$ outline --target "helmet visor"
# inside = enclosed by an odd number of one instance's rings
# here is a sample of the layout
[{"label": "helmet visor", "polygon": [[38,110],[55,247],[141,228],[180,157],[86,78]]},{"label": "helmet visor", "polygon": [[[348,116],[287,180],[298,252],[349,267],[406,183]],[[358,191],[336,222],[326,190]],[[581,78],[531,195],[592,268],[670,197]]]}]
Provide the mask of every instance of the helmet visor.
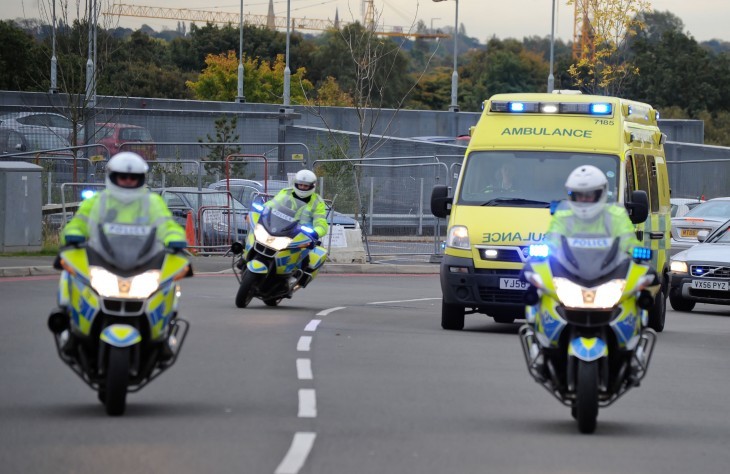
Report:
[{"label": "helmet visor", "polygon": [[111,182],[116,185],[123,188],[136,188],[141,187],[144,183],[144,174],[132,173],[128,173],[112,172],[109,177]]},{"label": "helmet visor", "polygon": [[303,191],[308,191],[314,189],[315,185],[312,183],[295,183],[295,187],[300,190]]},{"label": "helmet visor", "polygon": [[584,191],[569,191],[569,199],[574,202],[587,203],[597,203],[601,198],[604,189],[596,189],[598,190]]}]

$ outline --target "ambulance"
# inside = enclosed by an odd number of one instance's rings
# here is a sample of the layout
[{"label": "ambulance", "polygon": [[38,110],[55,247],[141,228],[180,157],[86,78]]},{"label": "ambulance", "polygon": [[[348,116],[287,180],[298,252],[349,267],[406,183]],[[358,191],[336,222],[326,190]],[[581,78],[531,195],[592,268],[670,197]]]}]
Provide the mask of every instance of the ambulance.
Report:
[{"label": "ambulance", "polygon": [[519,278],[529,247],[543,239],[551,218],[551,209],[566,196],[565,182],[570,172],[579,166],[589,164],[600,168],[609,180],[608,201],[625,205],[636,228],[637,238],[653,251],[652,263],[662,279],[661,289],[649,314],[649,326],[660,332],[664,326],[669,264],[670,226],[670,192],[663,144],[666,139],[658,127],[658,112],[647,104],[614,97],[583,95],[570,90],[551,93],[498,94],[484,102],[481,117],[471,131],[471,139],[454,188],[437,184],[431,193],[431,210],[436,217],[449,218],[440,270],[442,294],[441,324],[447,330],[463,330],[466,314],[482,313],[491,316],[496,322],[510,323],[523,317],[526,286]]}]

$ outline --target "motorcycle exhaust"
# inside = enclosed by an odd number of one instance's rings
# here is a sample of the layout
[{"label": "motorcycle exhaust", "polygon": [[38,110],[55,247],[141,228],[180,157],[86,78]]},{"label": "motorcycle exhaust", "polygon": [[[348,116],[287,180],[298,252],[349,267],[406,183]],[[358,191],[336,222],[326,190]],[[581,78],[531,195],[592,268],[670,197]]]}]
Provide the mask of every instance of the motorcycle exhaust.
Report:
[{"label": "motorcycle exhaust", "polygon": [[60,310],[56,310],[49,315],[48,322],[48,326],[51,332],[57,335],[70,328],[69,316],[64,312]]}]

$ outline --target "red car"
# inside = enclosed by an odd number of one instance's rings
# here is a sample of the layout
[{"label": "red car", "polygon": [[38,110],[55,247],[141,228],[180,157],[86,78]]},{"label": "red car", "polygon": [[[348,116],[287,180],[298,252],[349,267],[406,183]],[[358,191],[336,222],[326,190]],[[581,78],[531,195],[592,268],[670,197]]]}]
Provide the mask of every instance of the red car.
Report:
[{"label": "red car", "polygon": [[97,129],[95,134],[97,143],[105,145],[112,156],[121,151],[131,151],[137,153],[146,160],[155,160],[157,157],[157,151],[156,146],[151,144],[139,145],[126,145],[122,147],[123,144],[132,143],[148,143],[154,141],[149,131],[145,128],[135,125],[120,123],[109,122],[96,124]]}]

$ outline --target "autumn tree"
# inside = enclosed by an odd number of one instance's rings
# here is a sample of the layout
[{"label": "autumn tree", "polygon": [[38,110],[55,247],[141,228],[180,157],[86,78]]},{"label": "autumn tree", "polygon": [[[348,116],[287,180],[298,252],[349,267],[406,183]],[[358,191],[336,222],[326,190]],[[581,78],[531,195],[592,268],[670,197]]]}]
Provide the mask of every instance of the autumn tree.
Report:
[{"label": "autumn tree", "polygon": [[[233,101],[237,96],[238,59],[234,50],[216,55],[210,53],[205,60],[206,66],[199,76],[197,81],[187,81],[185,85],[192,90],[195,98],[200,100]],[[283,87],[285,63],[284,56],[279,54],[272,64],[257,58],[252,59],[244,56],[244,94],[249,102],[270,103],[281,103],[283,96]],[[291,101],[295,104],[301,104],[306,102],[305,94],[313,89],[313,85],[304,77],[307,69],[300,67],[291,76],[292,84],[298,84],[291,90]]]},{"label": "autumn tree", "polygon": [[575,62],[570,66],[569,71],[575,86],[588,93],[619,95],[624,82],[628,77],[638,74],[640,70],[629,60],[628,49],[629,39],[643,29],[642,14],[651,10],[651,6],[649,0],[568,0],[567,4],[576,6],[576,18],[582,22],[580,48]]}]

